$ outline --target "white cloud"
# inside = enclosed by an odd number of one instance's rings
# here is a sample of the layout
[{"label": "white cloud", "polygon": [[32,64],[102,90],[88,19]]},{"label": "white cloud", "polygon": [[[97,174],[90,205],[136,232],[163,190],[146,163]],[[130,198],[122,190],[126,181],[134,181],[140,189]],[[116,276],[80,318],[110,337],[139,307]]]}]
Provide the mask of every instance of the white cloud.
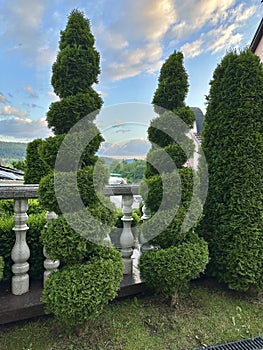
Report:
[{"label": "white cloud", "polygon": [[55,55],[55,51],[50,48],[50,42],[51,36],[49,30],[44,28],[44,16],[47,5],[44,1],[26,0],[9,0],[4,3],[1,8],[0,21],[0,39],[6,49],[6,53],[10,55],[17,55],[21,52],[25,58],[24,63],[31,65],[46,66],[50,66],[50,61]]},{"label": "white cloud", "polygon": [[110,31],[103,24],[99,24],[94,30],[94,34],[100,41],[103,45],[104,49],[116,50],[120,50],[126,48],[129,44],[127,40],[125,39],[121,33]]},{"label": "white cloud", "polygon": [[223,50],[238,47],[242,39],[242,35],[239,33],[234,33],[237,28],[236,23],[226,27],[221,26],[206,33],[202,33],[199,39],[192,42],[189,42],[183,45],[180,49],[184,54],[185,57],[190,58],[196,57],[202,53],[210,52],[214,54]]},{"label": "white cloud", "polygon": [[33,98],[38,98],[38,94],[34,91],[33,87],[29,85],[25,85],[27,86],[23,86],[25,87],[23,88],[25,93],[26,93],[28,97]]},{"label": "white cloud", "polygon": [[212,53],[216,53],[222,50],[231,48],[236,47],[238,46],[242,39],[242,35],[239,33],[234,33],[237,28],[237,27],[234,23],[226,28],[220,27],[215,29],[207,34],[206,37],[207,42],[206,43],[206,51],[211,51]]},{"label": "white cloud", "polygon": [[8,102],[7,98],[2,94],[0,92],[0,103],[4,103]]},{"label": "white cloud", "polygon": [[48,91],[50,92],[47,92],[47,96],[53,101],[59,101],[59,97],[52,91]]},{"label": "white cloud", "polygon": [[47,124],[44,118],[41,118],[37,120],[33,120],[26,118],[22,118],[16,117],[10,119],[0,120],[0,126],[1,134],[6,137],[18,139],[26,139],[31,140],[39,137],[44,138],[50,136],[51,134],[50,130],[47,128]]},{"label": "white cloud", "polygon": [[108,97],[109,95],[109,94],[103,91],[97,91],[98,94],[103,97]]},{"label": "white cloud", "polygon": [[243,37],[241,29],[244,24],[255,12],[256,6],[249,6],[239,5],[236,0],[195,0],[143,0],[139,2],[124,0],[118,5],[116,18],[109,23],[98,24],[96,28],[97,41],[102,57],[102,80],[119,80],[145,73],[154,73],[158,71],[166,57],[163,57],[163,47],[167,39],[170,43],[171,53],[175,48],[183,51],[186,58],[193,58],[205,52],[216,53],[241,44]]},{"label": "white cloud", "polygon": [[102,26],[97,27],[98,32],[106,33],[96,40],[102,52],[102,73],[107,79],[116,80],[135,76],[143,72],[153,73],[159,69],[163,61],[162,58],[163,52],[162,45],[162,41],[176,18],[176,14],[172,0],[143,0],[139,2],[133,2],[129,0],[124,0],[120,6],[118,19],[108,27]]},{"label": "white cloud", "polygon": [[[192,8],[187,0],[178,11],[182,15],[184,15],[184,11],[188,8],[188,17],[183,17],[184,20],[176,24],[173,28],[172,33],[177,37],[177,41],[185,37],[191,38],[191,33],[195,33],[196,40],[191,41],[191,39],[181,46],[179,49],[183,51],[186,58],[193,58],[203,53],[210,52],[214,54],[227,49],[240,46],[242,43],[243,35],[241,30],[245,20],[247,20],[255,13],[256,7],[252,6],[245,8],[243,4],[235,6],[236,1],[232,0],[226,0],[219,2],[214,0],[208,2],[203,0],[194,2]],[[175,38],[170,42],[175,44]],[[196,34],[199,29],[199,33],[197,36]]]},{"label": "white cloud", "polygon": [[244,8],[244,4],[240,4],[238,7],[234,8],[232,12],[231,12],[233,20],[233,22],[244,22],[250,18],[251,16],[255,14],[256,10],[256,6],[251,6],[245,9]]},{"label": "white cloud", "polygon": [[17,108],[10,105],[5,105],[7,106],[3,106],[0,111],[0,117],[6,118],[7,117],[13,117],[24,118],[28,116],[29,114],[30,113],[21,111]]},{"label": "white cloud", "polygon": [[185,57],[192,58],[198,56],[203,50],[202,51],[203,40],[199,39],[194,41],[193,42],[184,44],[180,49],[183,53]]},{"label": "white cloud", "polygon": [[235,5],[236,0],[220,0],[222,1],[214,0],[196,0],[198,1],[187,0],[183,1],[179,0],[175,0],[175,9],[176,7],[178,21],[174,23],[171,35],[179,40],[187,37],[201,28],[206,25],[216,25],[221,22],[225,21],[228,15],[228,11]]},{"label": "white cloud", "polygon": [[172,0],[142,0],[138,2],[127,0],[123,2],[123,16],[120,17],[117,25],[127,37],[131,38],[134,40],[140,40],[145,39],[148,41],[160,41],[173,23],[174,23],[176,16],[174,5]]}]

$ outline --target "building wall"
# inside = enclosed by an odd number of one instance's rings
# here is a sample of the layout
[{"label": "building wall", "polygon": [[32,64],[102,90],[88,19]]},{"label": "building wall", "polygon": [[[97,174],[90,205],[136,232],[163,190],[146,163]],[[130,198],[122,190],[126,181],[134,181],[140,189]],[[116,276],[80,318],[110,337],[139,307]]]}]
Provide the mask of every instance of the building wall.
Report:
[{"label": "building wall", "polygon": [[261,37],[261,39],[258,44],[257,49],[256,47],[255,54],[257,54],[260,58],[262,63],[263,61],[263,37]]}]

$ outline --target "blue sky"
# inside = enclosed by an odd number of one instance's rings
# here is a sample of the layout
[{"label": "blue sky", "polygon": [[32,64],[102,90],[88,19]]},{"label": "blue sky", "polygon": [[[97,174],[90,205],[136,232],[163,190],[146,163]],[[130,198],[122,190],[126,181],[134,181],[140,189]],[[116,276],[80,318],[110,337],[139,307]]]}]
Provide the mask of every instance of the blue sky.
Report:
[{"label": "blue sky", "polygon": [[[0,140],[31,140],[38,137],[46,138],[50,133],[45,120],[50,103],[57,99],[50,83],[52,65],[56,58],[61,30],[65,29],[67,17],[74,8],[82,10],[89,19],[96,42],[96,47],[101,56],[101,72],[96,90],[100,92],[104,100],[104,107],[111,109],[106,123],[113,125],[120,123],[119,118],[114,115],[110,106],[132,102],[150,104],[157,85],[160,68],[163,63],[174,50],[183,51],[185,59],[184,64],[189,76],[190,89],[186,101],[188,105],[200,107],[205,113],[205,96],[209,91],[209,85],[214,69],[229,48],[243,48],[250,44],[256,30],[262,17],[263,6],[259,0],[248,0],[244,1],[232,0],[136,0],[84,0],[0,0],[0,136]],[[103,128],[103,117],[99,117],[99,125]],[[125,122],[133,122],[130,116]]]}]

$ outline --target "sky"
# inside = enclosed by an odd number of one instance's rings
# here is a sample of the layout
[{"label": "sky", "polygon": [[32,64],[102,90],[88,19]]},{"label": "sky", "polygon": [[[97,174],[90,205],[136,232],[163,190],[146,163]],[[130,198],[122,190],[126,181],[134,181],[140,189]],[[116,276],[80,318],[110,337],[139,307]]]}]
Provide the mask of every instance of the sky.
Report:
[{"label": "sky", "polygon": [[[91,30],[95,38],[95,45],[101,56],[99,83],[93,87],[101,94],[104,101],[104,108],[107,113],[98,116],[98,125],[103,131],[115,126],[134,122],[132,114],[123,112],[123,106],[142,106],[151,104],[154,92],[157,88],[160,69],[164,62],[175,49],[184,53],[184,65],[189,77],[189,91],[186,101],[187,105],[198,107],[205,113],[205,97],[209,92],[209,82],[217,65],[230,48],[242,49],[250,45],[262,17],[263,5],[260,0],[183,0],[74,0],[0,0],[0,141],[29,141],[38,137],[45,138],[52,134],[47,127],[45,118],[50,104],[59,98],[54,94],[51,82],[52,65],[56,59],[61,30],[65,29],[68,16],[73,9],[80,9],[90,21]],[[138,124],[148,125],[151,116],[142,121],[138,118]],[[120,129],[116,128],[115,138]],[[117,111],[122,111],[119,117]]]}]

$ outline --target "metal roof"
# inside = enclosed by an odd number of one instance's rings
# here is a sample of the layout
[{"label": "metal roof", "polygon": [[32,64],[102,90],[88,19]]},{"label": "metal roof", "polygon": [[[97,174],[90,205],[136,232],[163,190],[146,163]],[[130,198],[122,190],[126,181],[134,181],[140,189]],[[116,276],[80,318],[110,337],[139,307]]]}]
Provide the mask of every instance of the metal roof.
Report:
[{"label": "metal roof", "polygon": [[203,127],[204,115],[202,111],[199,107],[191,107],[191,109],[194,113],[196,118],[196,125],[197,133],[200,134],[201,134]]},{"label": "metal roof", "polygon": [[257,47],[263,35],[263,18],[262,18],[260,23],[254,36],[250,45],[250,48],[253,53],[255,53]]},{"label": "metal roof", "polygon": [[9,167],[0,166],[0,179],[3,180],[19,180],[19,181],[23,180],[24,174],[22,171],[14,169],[8,168]]}]

